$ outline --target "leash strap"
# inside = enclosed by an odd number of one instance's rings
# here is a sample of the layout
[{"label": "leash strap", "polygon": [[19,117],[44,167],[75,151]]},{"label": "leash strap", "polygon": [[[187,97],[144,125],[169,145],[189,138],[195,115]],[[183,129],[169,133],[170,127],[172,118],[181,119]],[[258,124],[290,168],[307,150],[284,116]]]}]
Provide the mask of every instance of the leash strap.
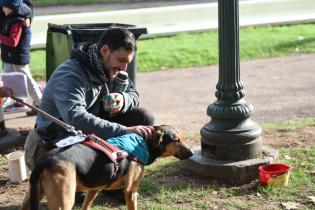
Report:
[{"label": "leash strap", "polygon": [[39,114],[48,119],[54,122],[62,127],[69,132],[73,133],[82,137],[86,137],[85,136],[80,130],[75,130],[75,127],[68,124],[56,118],[44,111],[24,101],[23,100],[13,96],[9,96],[13,99],[19,103],[25,105],[35,111]]}]

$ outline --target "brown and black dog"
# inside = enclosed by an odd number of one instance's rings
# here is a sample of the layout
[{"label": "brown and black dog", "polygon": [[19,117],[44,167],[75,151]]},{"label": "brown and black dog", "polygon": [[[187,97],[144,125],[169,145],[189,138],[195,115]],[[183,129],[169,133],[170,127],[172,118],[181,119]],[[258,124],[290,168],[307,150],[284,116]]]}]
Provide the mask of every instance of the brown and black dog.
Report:
[{"label": "brown and black dog", "polygon": [[[30,177],[30,190],[24,199],[21,210],[37,210],[40,201],[45,195],[49,210],[71,210],[75,201],[75,191],[87,192],[83,204],[82,209],[89,209],[100,190],[112,190],[123,189],[128,210],[137,210],[137,193],[140,181],[144,173],[144,165],[134,160],[127,158],[120,160],[118,170],[116,170],[113,162],[105,155],[101,152],[81,144],[76,144],[69,147],[61,148],[57,148],[50,151],[37,163]],[[146,140],[149,151],[149,162],[152,163],[157,157],[163,157],[174,156],[182,160],[191,157],[193,154],[191,150],[183,144],[183,134],[172,126],[164,125],[159,126],[155,126],[155,131],[152,139]]]}]

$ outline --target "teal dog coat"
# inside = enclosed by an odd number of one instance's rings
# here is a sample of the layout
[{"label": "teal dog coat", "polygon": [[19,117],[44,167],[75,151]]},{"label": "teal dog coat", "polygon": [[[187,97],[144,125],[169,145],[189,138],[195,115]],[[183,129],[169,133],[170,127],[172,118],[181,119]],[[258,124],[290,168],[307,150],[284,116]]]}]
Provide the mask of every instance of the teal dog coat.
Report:
[{"label": "teal dog coat", "polygon": [[147,145],[143,137],[135,133],[130,133],[121,136],[110,138],[106,140],[109,143],[119,148],[120,149],[125,151],[136,158],[145,165],[147,165],[149,160],[149,153]]}]

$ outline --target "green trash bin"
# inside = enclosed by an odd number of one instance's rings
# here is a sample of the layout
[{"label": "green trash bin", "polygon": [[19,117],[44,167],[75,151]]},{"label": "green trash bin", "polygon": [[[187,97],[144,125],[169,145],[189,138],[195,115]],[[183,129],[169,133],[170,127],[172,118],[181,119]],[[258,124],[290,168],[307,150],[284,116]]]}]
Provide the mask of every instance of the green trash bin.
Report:
[{"label": "green trash bin", "polygon": [[[101,34],[106,30],[111,27],[121,27],[125,28],[134,34],[136,40],[143,34],[147,34],[147,28],[139,28],[134,25],[113,23],[84,24],[70,24],[60,25],[48,23],[48,27],[46,41],[46,80],[47,82],[53,72],[60,64],[69,59],[72,48],[75,44],[86,42],[97,42]],[[131,80],[135,83],[136,69],[136,54],[132,61],[128,66],[127,71]]]}]

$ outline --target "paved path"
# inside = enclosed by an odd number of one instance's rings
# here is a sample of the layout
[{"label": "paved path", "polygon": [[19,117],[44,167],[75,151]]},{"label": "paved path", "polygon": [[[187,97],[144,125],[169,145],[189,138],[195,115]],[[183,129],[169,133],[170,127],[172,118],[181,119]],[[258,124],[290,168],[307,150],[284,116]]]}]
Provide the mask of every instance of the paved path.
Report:
[{"label": "paved path", "polygon": [[[245,100],[255,106],[255,112],[251,119],[259,123],[268,122],[273,122],[303,118],[315,118],[315,75],[314,71],[315,65],[315,54],[309,54],[249,61],[241,63],[241,79],[246,93]],[[136,82],[141,98],[141,106],[145,107],[153,111],[156,117],[156,124],[172,124],[183,130],[187,133],[194,134],[198,133],[201,127],[211,119],[206,114],[207,106],[215,100],[215,87],[218,81],[218,66],[215,65],[206,67],[198,68],[179,69],[171,71],[161,71],[150,73],[141,73],[137,75]],[[34,123],[35,117],[25,117],[24,113],[16,114],[5,114],[6,123],[7,127],[13,128],[22,127],[33,127]]]}]

